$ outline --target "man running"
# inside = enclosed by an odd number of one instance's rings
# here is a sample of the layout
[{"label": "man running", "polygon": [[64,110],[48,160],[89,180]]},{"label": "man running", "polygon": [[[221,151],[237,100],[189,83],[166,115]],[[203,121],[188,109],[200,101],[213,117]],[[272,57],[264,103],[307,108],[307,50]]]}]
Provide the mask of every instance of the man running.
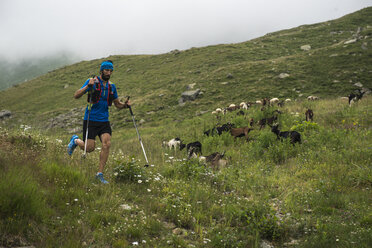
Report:
[{"label": "man running", "polygon": [[[105,184],[109,183],[103,178],[103,171],[109,155],[109,151],[111,144],[111,128],[109,120],[109,113],[108,108],[112,103],[119,109],[127,108],[131,105],[129,99],[124,102],[119,101],[116,86],[109,81],[110,77],[113,72],[113,61],[108,60],[101,63],[100,70],[100,76],[88,79],[81,88],[76,91],[74,95],[74,99],[78,99],[88,92],[88,101],[92,102],[91,110],[88,105],[85,111],[83,126],[83,139],[79,139],[77,135],[72,136],[68,145],[67,151],[70,156],[78,145],[83,151],[85,148],[85,143],[86,142],[86,152],[92,152],[95,148],[95,139],[97,135],[100,139],[102,144],[102,149],[100,153],[100,160],[98,172],[96,178]],[[88,127],[88,139],[86,141],[85,140],[87,129]],[[89,123],[88,120],[88,115],[89,117]]]}]

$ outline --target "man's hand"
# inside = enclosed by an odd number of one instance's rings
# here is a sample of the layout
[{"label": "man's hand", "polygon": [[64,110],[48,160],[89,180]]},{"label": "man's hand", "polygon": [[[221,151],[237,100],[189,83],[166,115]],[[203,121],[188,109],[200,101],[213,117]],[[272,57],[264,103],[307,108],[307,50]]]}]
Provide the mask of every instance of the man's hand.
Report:
[{"label": "man's hand", "polygon": [[90,78],[90,79],[87,86],[89,87],[87,88],[89,88],[93,87],[95,82],[97,82],[97,77],[92,77],[94,78]]},{"label": "man's hand", "polygon": [[131,105],[131,103],[128,97],[127,100],[124,102],[125,108],[129,108]]}]

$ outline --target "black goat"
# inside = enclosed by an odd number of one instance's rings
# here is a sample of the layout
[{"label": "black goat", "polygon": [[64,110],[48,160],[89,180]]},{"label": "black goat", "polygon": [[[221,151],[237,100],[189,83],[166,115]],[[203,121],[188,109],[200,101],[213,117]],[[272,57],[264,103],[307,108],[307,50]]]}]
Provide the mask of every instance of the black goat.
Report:
[{"label": "black goat", "polygon": [[216,127],[213,128],[206,131],[204,131],[204,135],[208,136],[212,135],[211,136],[213,136],[213,134],[217,132],[216,129]]},{"label": "black goat", "polygon": [[312,110],[311,109],[307,109],[306,113],[305,111],[306,121],[313,121],[313,115],[314,115]]},{"label": "black goat", "polygon": [[243,115],[244,117],[245,113],[243,110],[239,110],[241,111],[237,112],[238,117],[239,115]]},{"label": "black goat", "polygon": [[218,126],[213,128],[206,131],[204,131],[204,135],[209,136],[213,136],[213,134],[218,133],[216,134],[220,135],[224,132],[227,132],[231,130],[235,125],[231,123],[227,123],[225,124],[221,125],[223,126]]},{"label": "black goat", "polygon": [[362,92],[359,88],[358,91],[358,93],[352,93],[348,96],[349,100],[349,106],[351,105],[351,101],[358,101],[362,98],[366,91]]},{"label": "black goat", "polygon": [[291,142],[293,145],[297,142],[301,144],[301,134],[296,131],[286,131],[282,132],[278,129],[278,125],[274,125],[272,128],[272,132],[276,134],[278,139],[286,138],[290,137],[291,141]]},{"label": "black goat", "polygon": [[198,141],[194,141],[196,142],[189,143],[186,145],[182,143],[180,145],[180,150],[184,149],[185,147],[187,148],[188,158],[189,160],[195,153],[195,155],[200,154],[201,156],[202,152],[202,144]]},{"label": "black goat", "polygon": [[260,130],[265,127],[266,124],[270,126],[272,126],[273,123],[275,123],[273,122],[277,120],[277,116],[273,116],[269,118],[264,118],[259,121],[258,123],[260,126]]},{"label": "black goat", "polygon": [[216,127],[216,128],[218,135],[220,135],[224,132],[227,132],[231,130],[231,128],[235,127],[235,125],[231,123],[227,122],[229,123],[224,124],[221,126]]}]

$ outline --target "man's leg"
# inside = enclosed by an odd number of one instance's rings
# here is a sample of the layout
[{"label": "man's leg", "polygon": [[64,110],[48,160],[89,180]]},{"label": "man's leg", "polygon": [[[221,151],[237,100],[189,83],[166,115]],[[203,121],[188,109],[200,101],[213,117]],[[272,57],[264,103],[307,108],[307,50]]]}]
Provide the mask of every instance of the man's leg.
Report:
[{"label": "man's leg", "polygon": [[[88,139],[87,142],[87,152],[93,152],[95,149],[95,140],[93,139]],[[84,141],[80,139],[76,139],[75,142],[75,144],[79,146],[81,150],[84,150],[85,148],[85,143]]]},{"label": "man's leg", "polygon": [[111,146],[111,135],[108,133],[104,133],[100,136],[102,144],[102,148],[100,154],[100,161],[98,173],[103,173],[104,168],[108,159],[110,146]]}]

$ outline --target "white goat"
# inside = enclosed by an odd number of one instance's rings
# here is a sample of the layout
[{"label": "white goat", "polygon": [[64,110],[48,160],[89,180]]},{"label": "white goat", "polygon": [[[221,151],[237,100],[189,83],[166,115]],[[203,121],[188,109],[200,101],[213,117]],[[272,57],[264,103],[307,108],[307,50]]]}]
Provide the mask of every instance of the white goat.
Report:
[{"label": "white goat", "polygon": [[180,138],[176,137],[177,138],[174,138],[170,140],[167,142],[168,141],[163,141],[163,146],[170,148],[168,149],[172,149],[176,150],[177,147],[181,147],[180,146],[181,141]]},{"label": "white goat", "polygon": [[239,106],[240,106],[241,109],[246,109],[247,111],[248,107],[247,103],[243,102],[241,102]]},{"label": "white goat", "polygon": [[269,103],[270,101],[270,105],[272,105],[279,102],[279,99],[277,98],[274,98],[270,99]]},{"label": "white goat", "polygon": [[309,96],[308,95],[307,100],[312,101],[320,99],[316,96]]}]

